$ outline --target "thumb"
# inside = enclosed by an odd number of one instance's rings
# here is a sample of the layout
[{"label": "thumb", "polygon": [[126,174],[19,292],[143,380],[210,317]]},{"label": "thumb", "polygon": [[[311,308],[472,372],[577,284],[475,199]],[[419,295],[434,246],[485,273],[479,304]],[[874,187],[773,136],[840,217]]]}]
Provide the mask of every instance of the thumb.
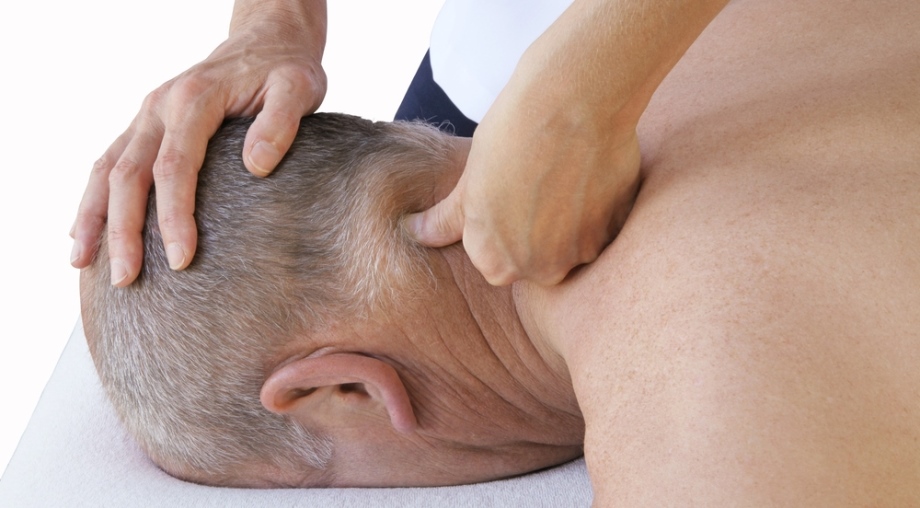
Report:
[{"label": "thumb", "polygon": [[443,200],[428,210],[418,213],[408,215],[405,220],[406,229],[412,238],[422,245],[435,248],[447,246],[462,240],[465,219],[459,195],[456,189]]},{"label": "thumb", "polygon": [[264,177],[272,173],[295,140],[303,116],[311,112],[315,107],[303,97],[290,93],[289,87],[271,86],[266,93],[262,109],[256,116],[248,130],[244,143],[243,159],[246,167],[254,175]]}]

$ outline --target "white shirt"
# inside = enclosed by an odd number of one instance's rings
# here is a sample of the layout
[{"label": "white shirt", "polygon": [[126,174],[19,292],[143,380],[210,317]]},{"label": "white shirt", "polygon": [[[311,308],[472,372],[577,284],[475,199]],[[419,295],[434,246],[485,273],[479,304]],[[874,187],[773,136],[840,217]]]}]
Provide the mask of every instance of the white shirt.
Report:
[{"label": "white shirt", "polygon": [[574,0],[446,0],[432,30],[430,45],[430,59],[434,80],[463,114],[474,121],[480,122],[494,100],[509,80],[517,63],[524,52],[561,14]]}]

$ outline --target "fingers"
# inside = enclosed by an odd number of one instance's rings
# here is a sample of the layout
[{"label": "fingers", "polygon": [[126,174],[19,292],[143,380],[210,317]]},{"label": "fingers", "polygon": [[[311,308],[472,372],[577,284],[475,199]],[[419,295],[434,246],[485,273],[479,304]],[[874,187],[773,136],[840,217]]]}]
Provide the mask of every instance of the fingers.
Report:
[{"label": "fingers", "polygon": [[225,116],[248,116],[261,111],[248,134],[244,147],[244,162],[252,173],[263,176],[271,172],[292,143],[302,116],[315,111],[325,94],[326,79],[317,55],[305,52],[299,39],[287,45],[253,43],[253,39],[241,36],[222,45],[207,59],[160,87],[148,96],[130,129],[117,140],[95,166],[70,235],[75,239],[71,264],[81,269],[91,263],[103,228],[107,228],[113,285],[128,286],[140,273],[143,257],[142,232],[145,224],[147,199],[151,185],[156,184],[159,228],[170,265],[173,269],[184,269],[191,261],[198,246],[194,214],[197,178],[210,137],[216,132]]},{"label": "fingers", "polygon": [[546,286],[560,283],[575,266],[594,260],[604,245],[603,239],[595,240],[592,234],[581,234],[581,243],[589,242],[591,244],[580,247],[577,235],[562,233],[549,233],[529,239],[513,233],[501,233],[502,228],[496,223],[473,223],[465,216],[461,197],[462,181],[448,197],[428,210],[407,216],[404,222],[405,228],[413,239],[424,246],[438,248],[447,246],[463,240],[465,249],[473,265],[491,285],[502,286],[524,279]]},{"label": "fingers", "polygon": [[265,95],[265,104],[246,134],[246,140],[243,146],[243,162],[250,173],[259,176],[268,176],[273,171],[292,144],[300,126],[300,119],[314,108],[311,104],[308,108],[297,89],[301,88],[288,83],[270,87]]},{"label": "fingers", "polygon": [[145,221],[147,199],[152,180],[149,169],[156,158],[162,130],[153,125],[145,130],[134,134],[124,151],[108,175],[108,245],[112,284],[121,287],[128,285],[136,278],[140,271],[143,254],[143,248],[141,234]]},{"label": "fingers", "polygon": [[437,248],[453,244],[461,240],[463,236],[465,222],[458,184],[456,189],[442,201],[426,211],[409,215],[405,220],[405,226],[411,237],[424,246]]},{"label": "fingers", "polygon": [[110,172],[122,154],[133,135],[133,129],[130,128],[112,144],[101,158],[95,163],[91,172],[88,184],[78,209],[77,217],[69,235],[74,239],[74,243],[71,255],[71,265],[77,268],[84,268],[90,264],[94,256],[98,242],[106,223],[109,195],[109,185],[108,180]]},{"label": "fingers", "polygon": [[482,234],[468,227],[463,238],[464,246],[473,265],[491,285],[502,286],[525,280],[544,286],[551,286],[562,282],[575,267],[594,262],[607,244],[607,236],[601,230],[567,231],[539,234],[528,239],[517,235]]},{"label": "fingers", "polygon": [[486,211],[492,212],[478,218],[465,215],[459,198],[460,192],[456,191],[431,209],[406,217],[405,225],[411,236],[422,245],[437,248],[452,244],[462,239],[464,248],[472,264],[492,286],[502,286],[523,280],[546,286],[552,286],[564,280],[574,267],[594,261],[614,237],[604,225],[608,212],[583,214],[558,209],[549,214],[538,214],[525,223],[509,221],[511,215],[482,204],[475,208],[481,212]]},{"label": "fingers", "polygon": [[468,228],[463,239],[465,249],[474,267],[479,271],[489,284],[496,286],[502,286],[510,284],[522,278],[522,273],[503,240],[500,236],[487,234],[474,228]]},{"label": "fingers", "polygon": [[179,94],[176,99],[177,103],[169,108],[170,114],[164,136],[153,166],[153,177],[156,187],[158,223],[169,265],[174,270],[184,269],[191,262],[197,247],[197,233],[194,214],[198,172],[204,160],[208,141],[218,128],[223,118],[223,105],[206,95],[198,95],[192,98]]},{"label": "fingers", "polygon": [[[149,95],[141,112],[126,132],[118,138],[94,167],[72,232],[75,242],[72,254],[72,264],[79,269],[88,266],[92,259],[103,228],[107,226],[107,235],[112,284],[121,287],[129,285],[140,273],[143,257],[142,233],[146,217],[147,200],[151,185],[156,182],[158,193],[158,213],[161,231],[171,267],[178,269],[186,267],[194,254],[197,238],[193,215],[196,180],[208,141],[223,117],[222,109],[214,107],[213,94],[204,94],[190,85],[165,99],[164,87]],[[164,110],[170,112],[165,124],[160,113]]]}]

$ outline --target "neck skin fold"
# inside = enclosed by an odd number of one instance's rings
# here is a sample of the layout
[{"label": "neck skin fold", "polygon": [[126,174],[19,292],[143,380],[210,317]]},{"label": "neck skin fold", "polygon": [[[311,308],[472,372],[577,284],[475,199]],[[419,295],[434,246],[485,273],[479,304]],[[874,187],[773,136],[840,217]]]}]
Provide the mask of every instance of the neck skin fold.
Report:
[{"label": "neck skin fold", "polygon": [[[547,344],[533,342],[520,316],[512,287],[493,287],[487,283],[469,261],[460,244],[435,251],[432,265],[438,279],[438,299],[445,303],[427,310],[422,318],[429,326],[427,333],[411,333],[426,328],[422,322],[411,324],[405,336],[412,344],[411,356],[424,359],[416,367],[421,373],[418,380],[408,382],[418,398],[419,421],[422,427],[430,421],[442,436],[479,428],[476,439],[482,441],[483,432],[493,437],[482,442],[482,446],[500,446],[504,443],[525,442],[554,446],[582,446],[584,425],[565,365]],[[438,393],[453,393],[451,399],[436,398]],[[507,433],[496,432],[496,428],[507,429]]]}]

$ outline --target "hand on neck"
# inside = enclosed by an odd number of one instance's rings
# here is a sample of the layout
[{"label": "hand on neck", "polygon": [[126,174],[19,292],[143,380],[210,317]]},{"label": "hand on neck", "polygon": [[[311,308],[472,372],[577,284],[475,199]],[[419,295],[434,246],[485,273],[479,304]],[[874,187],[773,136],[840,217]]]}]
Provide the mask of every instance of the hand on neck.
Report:
[{"label": "hand on neck", "polygon": [[[435,484],[447,481],[475,481],[512,475],[557,464],[580,455],[585,426],[564,364],[540,336],[530,337],[519,316],[513,288],[490,286],[471,263],[460,243],[441,249],[428,249],[426,255],[432,280],[400,287],[392,301],[363,315],[337,320],[331,327],[306,334],[276,360],[261,395],[267,409],[290,415],[307,427],[319,429],[335,441],[334,474],[341,485],[398,485],[404,479],[385,471],[388,461],[411,462],[420,470],[403,470],[407,483],[424,484],[427,477]],[[433,201],[448,193],[461,172],[470,140],[457,139],[451,167],[434,174],[437,180],[428,185]]]}]

